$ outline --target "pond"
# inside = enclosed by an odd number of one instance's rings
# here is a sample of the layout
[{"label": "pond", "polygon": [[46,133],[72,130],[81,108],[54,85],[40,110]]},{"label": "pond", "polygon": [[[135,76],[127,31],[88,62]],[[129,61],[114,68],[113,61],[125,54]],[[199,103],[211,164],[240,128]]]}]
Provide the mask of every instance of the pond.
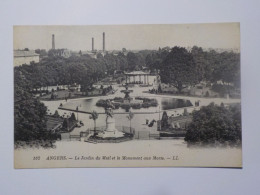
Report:
[{"label": "pond", "polygon": [[[154,98],[158,101],[158,106],[155,107],[143,108],[138,109],[130,108],[130,110],[122,109],[124,108],[120,108],[113,110],[114,114],[124,114],[130,111],[134,113],[155,113],[161,111],[169,110],[193,106],[190,100],[179,99],[175,98],[157,97],[147,97],[150,98]],[[63,106],[64,109],[72,110],[76,110],[77,106],[79,111],[88,112],[90,113],[94,110],[99,113],[104,113],[105,111],[103,107],[99,107],[95,105],[99,99],[111,99],[108,97],[96,97],[98,98],[93,98],[83,99],[73,100],[69,102],[64,105]]]},{"label": "pond", "polygon": [[[132,127],[137,131],[142,131],[157,132],[157,122],[152,127],[146,126],[146,120],[152,121],[161,119],[163,111],[167,111],[168,116],[174,115],[179,115],[183,114],[185,106],[191,112],[194,108],[190,100],[187,100],[179,98],[168,97],[158,96],[151,94],[146,93],[143,91],[148,91],[148,88],[138,87],[129,88],[134,91],[130,95],[131,98],[140,97],[154,98],[158,101],[158,106],[154,107],[145,108],[137,109],[130,108],[130,111],[135,114],[131,122]],[[116,97],[124,97],[124,94],[120,92],[125,88],[116,86],[118,87],[113,86],[116,92],[113,94],[108,96],[96,97],[77,99],[72,99],[67,102],[63,102],[62,108],[66,110],[59,110],[60,113],[65,112],[75,112],[78,106],[80,120],[86,125],[81,128],[75,128],[72,134],[79,134],[79,132],[88,128],[93,128],[94,123],[93,120],[89,119],[89,114],[85,113],[91,113],[93,110],[99,113],[98,118],[96,122],[98,127],[105,126],[106,117],[104,108],[96,106],[97,101],[101,99],[112,99]],[[130,126],[130,122],[127,117],[128,113],[124,108],[119,108],[114,110],[113,109],[114,117],[116,122],[116,126]]]}]

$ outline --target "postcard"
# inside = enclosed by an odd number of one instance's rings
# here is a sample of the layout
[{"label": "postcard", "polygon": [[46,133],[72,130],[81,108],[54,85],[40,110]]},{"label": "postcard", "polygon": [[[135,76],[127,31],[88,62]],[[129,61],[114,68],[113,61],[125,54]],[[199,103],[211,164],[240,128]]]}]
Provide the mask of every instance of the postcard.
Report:
[{"label": "postcard", "polygon": [[240,23],[209,23],[205,24],[166,24],[59,26],[13,26],[14,109],[14,167],[18,169],[27,168],[116,167],[227,167],[242,168],[241,88],[240,73]]}]

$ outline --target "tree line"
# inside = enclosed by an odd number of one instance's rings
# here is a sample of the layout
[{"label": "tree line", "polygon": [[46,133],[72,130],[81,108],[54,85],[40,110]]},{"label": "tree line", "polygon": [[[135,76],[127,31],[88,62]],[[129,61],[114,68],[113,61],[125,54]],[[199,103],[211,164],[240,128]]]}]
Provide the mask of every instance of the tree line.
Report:
[{"label": "tree line", "polygon": [[[73,56],[66,58],[53,55],[53,49],[48,53],[48,57],[44,58],[37,64],[33,63],[30,65],[23,65],[19,67],[15,67],[15,71],[21,72],[33,88],[39,88],[44,86],[59,85],[67,85],[75,83],[81,84],[83,87],[89,87],[95,82],[109,75],[113,75],[115,71],[126,71],[141,70],[145,67],[147,67],[152,71],[159,70],[162,82],[170,84],[175,87],[176,87],[180,93],[186,87],[197,84],[201,81],[207,81],[213,83],[217,81],[221,81],[224,83],[231,83],[240,88],[240,54],[232,52],[223,52],[219,53],[214,50],[205,51],[200,47],[194,46],[190,51],[182,47],[175,47],[171,48],[167,47],[156,51],[148,50],[143,50],[136,53],[132,52],[128,52],[126,56],[123,52],[120,52],[115,55],[111,53],[106,53],[103,57],[100,53],[96,59],[87,54],[83,55]],[[38,53],[46,54],[46,50],[37,50]]]},{"label": "tree line", "polygon": [[[138,53],[128,52],[127,56],[120,52],[117,55],[109,54],[108,53],[103,56],[98,54],[96,59],[86,54],[78,56],[73,56],[66,58],[60,56],[50,55],[44,58],[38,63],[33,63],[33,62],[29,65],[23,65],[19,67],[14,67],[15,75],[17,71],[24,76],[26,81],[30,84],[32,88],[37,88],[54,85],[67,85],[75,83],[81,84],[83,87],[89,87],[95,82],[109,75],[113,75],[115,71],[121,70],[122,71],[127,71],[140,70],[145,64],[145,59],[147,51],[141,51]],[[45,53],[40,50],[38,53]],[[19,79],[16,77],[15,81]]]},{"label": "tree line", "polygon": [[216,50],[205,51],[200,47],[194,46],[189,52],[186,48],[180,47],[175,47],[171,49],[160,49],[157,51],[147,55],[146,60],[146,65],[152,70],[160,70],[160,74],[162,82],[170,84],[178,89],[179,93],[185,88],[196,84],[202,81],[213,83],[220,81],[227,84],[232,84],[237,87],[240,87],[240,53],[229,52],[225,51],[220,53],[215,51]]}]

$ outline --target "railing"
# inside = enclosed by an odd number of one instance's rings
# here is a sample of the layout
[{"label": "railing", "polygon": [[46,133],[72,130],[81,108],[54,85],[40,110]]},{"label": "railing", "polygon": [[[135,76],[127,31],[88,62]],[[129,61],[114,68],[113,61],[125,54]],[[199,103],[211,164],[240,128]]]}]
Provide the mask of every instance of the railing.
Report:
[{"label": "railing", "polygon": [[[131,127],[130,129],[130,127],[122,126],[116,126],[115,128],[119,131],[126,133],[128,133],[134,135],[135,133],[135,129]],[[90,133],[91,132],[97,131],[97,132],[101,131],[105,131],[106,127],[104,126],[100,126],[102,127],[96,127],[95,131],[94,128],[88,128],[86,132]]]},{"label": "railing", "polygon": [[79,140],[80,140],[81,136],[79,135],[70,135],[70,140],[74,139]]},{"label": "railing", "polygon": [[134,136],[135,139],[143,140],[158,139],[160,138],[160,134],[158,133],[152,133],[148,131],[138,131]]},{"label": "railing", "polygon": [[[116,126],[116,128],[117,130],[125,133],[131,135],[129,136],[135,139],[141,140],[160,139],[160,133],[145,131],[135,131],[135,129],[131,127],[121,126]],[[94,133],[94,129],[92,128],[90,128],[85,131],[80,132],[80,134],[78,135],[72,135],[69,133],[64,133],[64,135],[62,137],[63,140],[81,140],[81,138],[87,137],[92,134],[93,131]],[[102,127],[97,127],[96,130],[97,132],[102,131],[103,131],[107,128],[104,126]],[[111,140],[111,142],[115,142],[115,143],[124,141],[124,139],[119,139],[121,140]],[[129,140],[129,138],[124,138],[127,140]]]}]

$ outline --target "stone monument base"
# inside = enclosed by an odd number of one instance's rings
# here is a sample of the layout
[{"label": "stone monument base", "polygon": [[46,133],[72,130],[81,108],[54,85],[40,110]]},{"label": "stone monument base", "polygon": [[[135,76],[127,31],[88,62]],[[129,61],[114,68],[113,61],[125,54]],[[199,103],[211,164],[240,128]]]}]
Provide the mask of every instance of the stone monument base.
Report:
[{"label": "stone monument base", "polygon": [[117,130],[113,131],[112,133],[112,131],[108,132],[109,131],[104,131],[98,134],[97,136],[103,138],[115,138],[124,137],[124,133]]},{"label": "stone monument base", "polygon": [[115,138],[124,137],[124,133],[119,131],[115,128],[115,119],[109,116],[106,119],[106,130],[102,132],[101,132],[96,136],[103,138]]}]

